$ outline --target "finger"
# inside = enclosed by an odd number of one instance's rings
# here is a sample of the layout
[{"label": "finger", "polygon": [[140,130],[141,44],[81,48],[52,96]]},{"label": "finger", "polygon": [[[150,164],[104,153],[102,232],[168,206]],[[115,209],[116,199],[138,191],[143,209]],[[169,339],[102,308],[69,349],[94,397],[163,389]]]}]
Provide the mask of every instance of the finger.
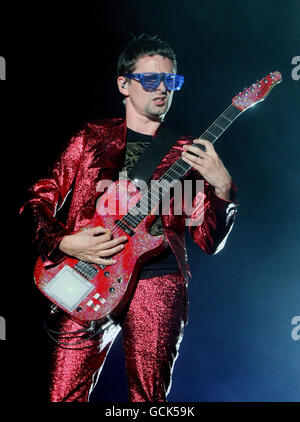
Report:
[{"label": "finger", "polygon": [[215,153],[215,150],[213,145],[210,141],[200,138],[193,140],[193,143],[204,146],[206,150],[207,153]]},{"label": "finger", "polygon": [[186,162],[192,167],[197,169],[198,170],[205,167],[204,160],[198,159],[195,157],[190,158],[183,154],[182,159]]},{"label": "finger", "polygon": [[188,152],[190,156],[191,155],[196,155],[198,157],[204,157],[205,152],[200,149],[199,147],[191,145],[184,145],[183,147],[184,151],[182,152]]},{"label": "finger", "polygon": [[80,260],[85,262],[94,263],[100,265],[109,265],[113,264],[117,262],[116,259],[108,258],[102,258],[98,256],[88,255],[89,254],[86,254],[82,255],[77,255],[76,258]]},{"label": "finger", "polygon": [[119,245],[113,248],[106,249],[99,252],[99,257],[104,257],[111,256],[115,254],[120,252],[120,251],[124,249],[125,246],[122,244],[123,245]]},{"label": "finger", "polygon": [[114,264],[118,261],[115,259],[110,259],[100,258],[94,257],[91,262],[92,262],[99,265],[107,265],[105,266]]},{"label": "finger", "polygon": [[213,156],[214,150],[214,149],[209,141],[203,140],[195,140],[194,139],[193,144],[188,144],[183,146],[184,151],[189,151],[191,156],[192,155],[196,155],[203,159],[208,157]]},{"label": "finger", "polygon": [[106,249],[119,245],[121,243],[125,243],[123,242],[127,241],[127,237],[125,236],[123,236],[117,237],[111,240],[109,239],[103,242],[104,237],[103,235],[103,239],[99,239],[99,240],[95,246],[94,250],[98,250],[98,251]]},{"label": "finger", "polygon": [[97,226],[90,229],[91,234],[96,235],[94,236],[102,234],[107,234],[111,233],[110,230],[101,226]]},{"label": "finger", "polygon": [[203,166],[205,162],[205,159],[202,157],[196,156],[191,154],[187,152],[185,152],[182,154],[182,158],[190,161],[191,162],[201,166]]}]

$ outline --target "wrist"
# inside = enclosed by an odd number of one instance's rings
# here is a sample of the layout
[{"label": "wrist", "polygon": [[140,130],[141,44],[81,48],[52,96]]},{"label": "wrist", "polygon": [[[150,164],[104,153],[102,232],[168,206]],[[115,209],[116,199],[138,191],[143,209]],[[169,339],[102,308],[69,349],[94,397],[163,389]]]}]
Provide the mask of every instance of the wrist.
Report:
[{"label": "wrist", "polygon": [[68,235],[67,235],[63,237],[58,246],[59,250],[64,253],[67,253],[67,249],[68,249],[66,245],[67,241],[67,238],[70,236]]},{"label": "wrist", "polygon": [[214,187],[215,193],[217,196],[221,198],[226,200],[230,200],[231,194],[232,181],[231,178],[226,183],[220,186],[218,186]]}]

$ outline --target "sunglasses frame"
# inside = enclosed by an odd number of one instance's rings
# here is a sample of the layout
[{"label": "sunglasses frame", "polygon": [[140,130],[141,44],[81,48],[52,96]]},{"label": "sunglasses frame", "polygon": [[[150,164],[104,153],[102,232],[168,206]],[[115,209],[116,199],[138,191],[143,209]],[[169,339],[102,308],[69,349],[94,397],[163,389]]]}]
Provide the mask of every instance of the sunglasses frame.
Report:
[{"label": "sunglasses frame", "polygon": [[[154,91],[160,84],[162,80],[165,85],[166,89],[171,91],[180,90],[184,82],[184,76],[179,75],[174,73],[166,73],[147,72],[143,73],[139,73],[125,74],[124,76],[130,79],[136,80],[140,82],[145,90],[150,91]],[[151,75],[155,75],[155,79],[152,83],[145,81],[145,77],[149,76]],[[177,81],[177,86],[173,88],[169,84],[176,83]]]}]

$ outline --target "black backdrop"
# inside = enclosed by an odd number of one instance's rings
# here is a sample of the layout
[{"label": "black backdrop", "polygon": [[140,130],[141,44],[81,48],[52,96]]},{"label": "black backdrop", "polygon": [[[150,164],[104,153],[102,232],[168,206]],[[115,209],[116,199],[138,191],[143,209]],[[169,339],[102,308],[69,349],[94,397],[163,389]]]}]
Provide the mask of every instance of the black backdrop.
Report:
[{"label": "black backdrop", "polygon": [[[3,370],[7,369],[7,376],[2,384],[8,397],[22,403],[45,402],[47,386],[47,362],[50,343],[41,325],[45,304],[32,282],[32,269],[36,256],[29,240],[30,224],[18,218],[18,210],[26,197],[26,189],[43,174],[66,141],[85,121],[95,118],[119,116],[124,111],[115,81],[116,57],[134,34],[145,32],[158,35],[170,43],[177,53],[180,74],[185,75],[184,89],[176,95],[167,120],[170,127],[182,133],[198,135],[227,107],[235,94],[272,71],[279,70],[283,76],[283,83],[275,88],[267,99],[242,115],[217,143],[216,147],[239,189],[239,215],[225,249],[218,255],[206,256],[188,239],[188,247],[193,278],[190,283],[190,319],[175,368],[169,401],[299,401],[300,393],[299,341],[292,338],[292,317],[300,315],[299,232],[299,140],[300,81],[292,79],[292,58],[300,55],[299,44],[300,5],[298,1],[245,1],[171,0],[159,1],[129,0],[125,2],[88,1],[81,4],[45,2],[33,5],[12,3],[2,9],[0,54],[7,59],[7,81],[1,83],[2,199],[2,241],[5,247],[2,258],[2,289],[0,314],[7,319],[7,340],[1,342]],[[112,349],[100,381],[92,398],[94,402],[127,400],[125,371],[120,337]]]}]

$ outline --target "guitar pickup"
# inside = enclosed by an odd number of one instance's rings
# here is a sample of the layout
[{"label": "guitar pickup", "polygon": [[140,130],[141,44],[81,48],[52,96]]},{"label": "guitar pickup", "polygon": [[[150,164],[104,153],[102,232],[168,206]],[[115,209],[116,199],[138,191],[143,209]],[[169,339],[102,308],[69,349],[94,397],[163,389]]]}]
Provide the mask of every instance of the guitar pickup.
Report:
[{"label": "guitar pickup", "polygon": [[125,223],[124,222],[120,220],[116,220],[114,223],[128,234],[128,235],[133,236],[135,234],[134,230]]},{"label": "guitar pickup", "polygon": [[87,279],[90,280],[96,276],[99,271],[94,265],[83,261],[78,261],[78,262],[74,267],[74,269]]}]

